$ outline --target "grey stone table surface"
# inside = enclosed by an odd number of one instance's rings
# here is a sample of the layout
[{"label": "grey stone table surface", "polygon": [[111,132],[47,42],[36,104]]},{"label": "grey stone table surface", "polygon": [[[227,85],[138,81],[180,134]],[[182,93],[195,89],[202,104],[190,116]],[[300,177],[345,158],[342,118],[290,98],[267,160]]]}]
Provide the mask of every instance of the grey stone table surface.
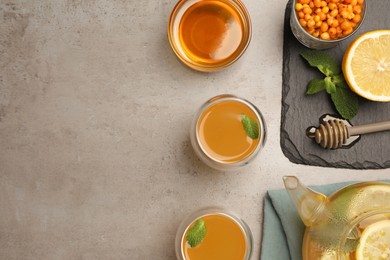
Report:
[{"label": "grey stone table surface", "polygon": [[[307,184],[323,184],[342,181],[375,180],[389,177],[390,170],[352,170],[316,167],[293,164],[283,154],[280,147],[280,133],[283,44],[283,21],[286,1],[259,1],[243,0],[252,18],[253,38],[247,51],[237,63],[222,72],[206,74],[193,71],[181,64],[172,52],[167,37],[167,20],[176,1],[171,0],[65,1],[18,1],[0,0],[0,243],[0,259],[175,259],[174,237],[181,219],[195,209],[210,205],[223,206],[237,213],[249,224],[254,236],[254,260],[259,258],[262,235],[263,198],[267,190],[282,188],[282,175],[296,175]],[[189,126],[195,110],[208,98],[221,93],[232,93],[248,99],[260,108],[267,122],[268,132],[267,142],[259,157],[245,168],[231,172],[218,172],[207,167],[194,154],[189,141]]]}]

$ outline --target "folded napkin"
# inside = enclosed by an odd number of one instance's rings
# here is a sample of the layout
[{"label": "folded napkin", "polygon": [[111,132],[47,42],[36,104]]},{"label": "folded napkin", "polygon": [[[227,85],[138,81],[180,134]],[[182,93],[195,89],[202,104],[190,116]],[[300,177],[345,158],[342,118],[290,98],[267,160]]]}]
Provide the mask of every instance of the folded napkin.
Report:
[{"label": "folded napkin", "polygon": [[[261,253],[261,260],[302,260],[302,241],[305,227],[298,214],[286,190],[273,190],[268,192],[264,200],[264,210],[263,231]],[[315,186],[309,187],[328,196],[343,187],[350,184],[345,182],[320,186]]]}]

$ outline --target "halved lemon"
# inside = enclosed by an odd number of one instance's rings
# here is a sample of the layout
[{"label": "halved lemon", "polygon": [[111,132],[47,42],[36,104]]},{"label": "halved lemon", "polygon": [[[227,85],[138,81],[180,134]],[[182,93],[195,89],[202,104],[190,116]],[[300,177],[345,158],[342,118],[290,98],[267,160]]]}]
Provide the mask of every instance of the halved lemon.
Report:
[{"label": "halved lemon", "polygon": [[350,44],[345,53],[343,59],[342,68],[344,76],[350,88],[357,94],[367,99],[375,101],[386,102],[390,102],[390,30],[377,30],[369,32],[363,34],[357,38]]},{"label": "halved lemon", "polygon": [[386,219],[388,220],[383,220],[372,224],[365,228],[361,235],[359,243],[356,252],[356,260],[386,259],[390,259],[390,220]]}]

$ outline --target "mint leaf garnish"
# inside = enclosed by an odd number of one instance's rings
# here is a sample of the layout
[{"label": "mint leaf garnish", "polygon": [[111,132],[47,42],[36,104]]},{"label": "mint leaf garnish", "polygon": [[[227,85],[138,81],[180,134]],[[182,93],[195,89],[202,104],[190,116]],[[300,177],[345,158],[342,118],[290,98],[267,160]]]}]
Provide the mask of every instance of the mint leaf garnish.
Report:
[{"label": "mint leaf garnish", "polygon": [[325,79],[314,79],[310,81],[307,87],[306,94],[314,94],[324,90],[331,95],[331,99],[336,109],[341,116],[346,119],[351,119],[358,113],[358,97],[355,93],[351,91],[345,80],[340,68],[332,57],[327,52],[311,50],[303,53],[301,55],[312,67],[316,67],[325,75]]},{"label": "mint leaf garnish", "polygon": [[331,98],[334,104],[336,109],[341,116],[346,119],[351,119],[357,114],[358,110],[358,99],[357,95],[348,89],[347,88],[337,87],[336,92],[331,94]]},{"label": "mint leaf garnish", "polygon": [[325,88],[328,94],[331,94],[336,92],[336,87],[335,83],[332,82],[332,78],[329,76],[327,76],[324,80],[325,84]]},{"label": "mint leaf garnish", "polygon": [[337,87],[344,88],[350,90],[350,89],[344,78],[342,74],[339,74],[342,76],[342,80],[341,80],[338,82],[336,82],[334,81]]},{"label": "mint leaf garnish", "polygon": [[205,222],[204,220],[200,218],[201,219],[196,220],[194,224],[188,231],[187,236],[186,234],[186,239],[188,243],[191,247],[194,247],[201,243],[206,234],[206,227]]},{"label": "mint leaf garnish", "polygon": [[[348,89],[348,84],[347,86],[343,75],[344,74],[338,74],[340,75],[336,75],[332,77],[332,79],[333,83],[334,83],[338,86],[342,87],[346,86]],[[344,83],[346,84],[343,84]],[[344,86],[341,86],[342,85]]]},{"label": "mint leaf garnish", "polygon": [[323,74],[327,76],[331,76],[336,75],[341,73],[341,69],[340,68],[337,64],[333,57],[326,52],[322,51],[318,51],[310,50],[301,54],[302,57],[313,67],[317,67]]},{"label": "mint leaf garnish", "polygon": [[313,94],[317,93],[325,89],[325,81],[322,79],[314,79],[310,81],[307,88],[306,94],[310,95]]},{"label": "mint leaf garnish", "polygon": [[259,136],[259,126],[257,122],[253,119],[249,117],[244,114],[242,114],[241,117],[241,122],[247,135],[252,139],[257,139]]}]

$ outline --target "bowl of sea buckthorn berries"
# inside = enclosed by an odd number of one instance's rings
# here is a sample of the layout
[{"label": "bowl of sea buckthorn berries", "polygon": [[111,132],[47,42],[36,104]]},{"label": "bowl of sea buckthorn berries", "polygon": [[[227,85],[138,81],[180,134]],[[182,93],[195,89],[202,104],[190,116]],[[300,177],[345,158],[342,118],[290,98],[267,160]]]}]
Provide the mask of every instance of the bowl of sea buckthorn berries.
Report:
[{"label": "bowl of sea buckthorn berries", "polygon": [[317,49],[325,49],[333,47],[341,41],[349,37],[355,33],[363,22],[367,8],[365,0],[292,0],[292,8],[290,20],[291,29],[296,38],[307,47]]}]

